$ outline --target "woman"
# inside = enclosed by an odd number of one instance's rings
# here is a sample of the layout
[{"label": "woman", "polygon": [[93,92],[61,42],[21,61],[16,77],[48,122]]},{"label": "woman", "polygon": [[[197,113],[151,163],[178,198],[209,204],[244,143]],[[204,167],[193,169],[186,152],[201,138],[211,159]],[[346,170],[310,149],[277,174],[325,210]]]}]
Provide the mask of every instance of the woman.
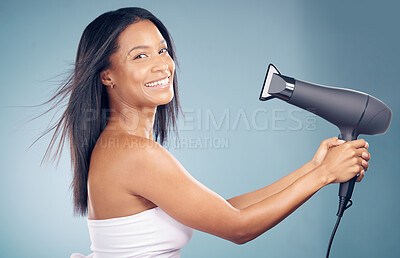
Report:
[{"label": "woman", "polygon": [[67,109],[56,126],[55,136],[50,145],[50,150],[58,134],[63,133],[56,155],[67,136],[70,140],[74,174],[73,183],[75,212],[87,216],[94,257],[179,257],[181,248],[190,240],[194,228],[242,245],[257,237],[279,223],[321,188],[329,184],[344,182],[359,174],[357,182],[361,181],[368,166],[370,155],[367,150],[368,144],[362,139],[345,143],[335,138],[324,140],[312,160],[300,168],[276,182],[261,189],[226,200],[194,179],[185,169],[162,145],[167,138],[169,127],[176,128],[175,118],[179,109],[174,49],[168,32],[161,22],[149,12],[140,8],[124,8],[101,15],[88,25],[83,34],[79,45],[74,72],[70,80],[61,88],[53,99],[69,97]]}]

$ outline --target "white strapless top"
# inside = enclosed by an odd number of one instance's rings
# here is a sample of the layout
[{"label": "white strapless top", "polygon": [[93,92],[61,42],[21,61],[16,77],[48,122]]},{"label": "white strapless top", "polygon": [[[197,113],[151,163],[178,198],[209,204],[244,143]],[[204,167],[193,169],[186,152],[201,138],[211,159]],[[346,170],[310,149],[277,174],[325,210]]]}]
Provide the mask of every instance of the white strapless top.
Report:
[{"label": "white strapless top", "polygon": [[175,220],[166,213],[161,208],[157,207],[130,216],[100,220],[88,220],[88,225],[90,237],[92,242],[91,249],[93,253],[91,257],[99,258],[134,257],[146,258],[150,257],[165,258],[180,258],[180,249],[185,246],[193,235],[193,230]]}]

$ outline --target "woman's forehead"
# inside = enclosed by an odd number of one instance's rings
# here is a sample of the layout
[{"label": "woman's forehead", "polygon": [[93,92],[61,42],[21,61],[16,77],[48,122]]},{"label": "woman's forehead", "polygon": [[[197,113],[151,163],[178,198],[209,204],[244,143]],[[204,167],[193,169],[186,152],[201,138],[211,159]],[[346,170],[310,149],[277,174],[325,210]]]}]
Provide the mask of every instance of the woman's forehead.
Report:
[{"label": "woman's forehead", "polygon": [[130,25],[120,34],[119,39],[119,45],[122,51],[129,51],[132,47],[139,46],[148,46],[153,47],[151,46],[157,45],[158,46],[160,42],[164,40],[163,36],[161,34],[158,29],[151,21],[147,20],[141,20],[141,21],[134,23]]}]

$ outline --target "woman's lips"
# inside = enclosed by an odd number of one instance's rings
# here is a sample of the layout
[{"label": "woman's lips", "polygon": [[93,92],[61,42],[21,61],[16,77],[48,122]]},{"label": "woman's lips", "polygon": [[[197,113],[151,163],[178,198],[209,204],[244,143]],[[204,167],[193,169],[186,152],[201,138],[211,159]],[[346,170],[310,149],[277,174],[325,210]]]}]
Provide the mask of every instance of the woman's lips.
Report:
[{"label": "woman's lips", "polygon": [[146,83],[145,86],[151,88],[156,87],[158,88],[169,85],[169,77],[167,77],[154,81]]},{"label": "woman's lips", "polygon": [[170,83],[168,83],[164,85],[159,85],[152,87],[148,87],[146,88],[155,89],[165,89],[170,87]]}]

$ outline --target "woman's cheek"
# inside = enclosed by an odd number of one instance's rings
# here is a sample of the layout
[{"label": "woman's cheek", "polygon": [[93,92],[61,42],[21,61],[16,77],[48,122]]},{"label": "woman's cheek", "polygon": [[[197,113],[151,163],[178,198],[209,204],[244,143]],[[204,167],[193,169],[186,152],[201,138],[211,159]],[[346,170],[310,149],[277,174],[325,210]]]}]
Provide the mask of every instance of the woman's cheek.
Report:
[{"label": "woman's cheek", "polygon": [[175,63],[173,59],[171,57],[170,59],[170,65],[171,69],[170,69],[173,76],[175,69]]},{"label": "woman's cheek", "polygon": [[140,84],[140,86],[144,86],[144,84],[146,81],[146,75],[147,73],[141,69],[135,69],[131,71],[132,81],[136,84]]}]

